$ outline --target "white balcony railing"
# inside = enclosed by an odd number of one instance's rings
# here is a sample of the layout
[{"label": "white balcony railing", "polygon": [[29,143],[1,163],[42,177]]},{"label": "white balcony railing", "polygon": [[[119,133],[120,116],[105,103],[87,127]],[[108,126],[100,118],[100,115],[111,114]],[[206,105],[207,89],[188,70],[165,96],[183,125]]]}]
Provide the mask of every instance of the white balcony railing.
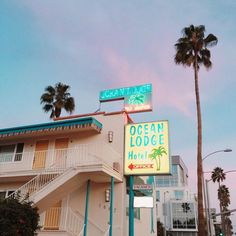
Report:
[{"label": "white balcony railing", "polygon": [[78,167],[94,165],[99,164],[106,164],[109,168],[114,169],[114,163],[119,163],[119,155],[111,149],[106,148],[104,151],[104,146],[98,145],[90,145],[81,145],[80,148],[68,149],[58,149],[36,152],[34,152],[34,156],[33,169],[42,168],[46,162],[51,163],[47,169],[46,167],[41,170],[38,175],[12,193],[9,197],[17,197],[21,200],[26,199],[35,193],[39,191],[44,188],[44,187],[66,171],[70,171],[71,168]]},{"label": "white balcony railing", "polygon": [[114,163],[121,163],[122,161],[121,155],[113,149],[106,143],[100,142],[93,142],[95,143],[84,144],[80,144],[73,148],[61,149],[51,149],[43,151],[25,151],[21,154],[22,156],[20,161],[17,159],[12,157],[12,154],[1,156],[0,161],[0,174],[11,172],[14,168],[14,174],[18,171],[27,171],[32,170],[39,171],[50,168],[59,168],[66,169],[70,167],[79,166],[83,166],[95,164],[105,164],[111,168],[114,168]]}]

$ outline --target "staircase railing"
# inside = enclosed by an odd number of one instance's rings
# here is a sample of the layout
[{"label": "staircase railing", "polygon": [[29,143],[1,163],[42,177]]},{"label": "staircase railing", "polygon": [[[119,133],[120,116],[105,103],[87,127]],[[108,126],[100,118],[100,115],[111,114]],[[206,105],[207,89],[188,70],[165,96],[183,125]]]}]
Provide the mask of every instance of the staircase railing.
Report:
[{"label": "staircase railing", "polygon": [[110,226],[110,224],[104,235],[105,236],[109,236]]},{"label": "staircase railing", "polygon": [[[90,218],[88,218],[88,224],[87,228],[89,228],[96,231],[96,236],[100,236],[98,235],[105,236],[103,235],[107,232],[105,231],[107,230],[103,229]],[[76,210],[76,212],[75,212],[78,217],[82,220],[84,220],[84,217],[80,211]]]},{"label": "staircase railing", "polygon": [[26,199],[32,195],[40,190],[55,179],[59,176],[65,172],[65,169],[57,168],[53,168],[51,169],[47,169],[42,172],[25,184],[19,188],[14,192],[7,197],[10,198],[18,198],[20,201]]},{"label": "staircase railing", "polygon": [[71,208],[67,208],[67,213],[64,226],[64,229],[68,232],[75,236],[76,236],[80,235],[84,228],[84,223]]}]

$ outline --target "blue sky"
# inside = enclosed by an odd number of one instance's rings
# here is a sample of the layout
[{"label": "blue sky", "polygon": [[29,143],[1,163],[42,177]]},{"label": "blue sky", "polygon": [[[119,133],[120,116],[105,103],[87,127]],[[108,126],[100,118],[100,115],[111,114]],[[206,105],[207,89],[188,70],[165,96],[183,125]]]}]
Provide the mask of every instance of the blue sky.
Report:
[{"label": "blue sky", "polygon": [[[170,124],[170,131],[171,153],[181,155],[189,169],[190,175],[190,187],[196,192],[196,119],[193,74],[193,69],[175,65],[173,60],[175,52],[174,44],[181,35],[182,28],[191,24],[198,25],[202,24],[206,26],[206,34],[211,33],[215,34],[219,41],[216,47],[211,48],[213,68],[208,71],[201,67],[199,76],[202,107],[203,133],[203,155],[228,147],[233,149],[233,153],[219,153],[208,158],[204,163],[204,170],[210,170],[219,165],[225,170],[236,169],[235,153],[236,149],[236,127],[235,123],[236,111],[235,107],[236,97],[235,63],[236,59],[235,43],[236,39],[236,0],[220,1],[200,0],[196,1],[182,0],[148,0],[113,1],[103,0],[98,1],[56,0],[43,1],[35,0],[0,0],[0,7],[0,128],[10,127],[45,122],[49,121],[49,116],[42,111],[39,98],[46,86],[61,82],[71,85],[71,93],[76,102],[75,114],[94,112],[98,107],[99,91],[111,88],[130,86],[147,83],[153,83],[153,112],[133,115],[132,118],[137,122],[167,119]],[[233,180],[236,174],[232,172],[227,178],[226,184],[231,190],[232,200],[231,209],[236,208],[236,188]],[[215,185],[210,185],[213,200],[211,205],[217,207]]]}]

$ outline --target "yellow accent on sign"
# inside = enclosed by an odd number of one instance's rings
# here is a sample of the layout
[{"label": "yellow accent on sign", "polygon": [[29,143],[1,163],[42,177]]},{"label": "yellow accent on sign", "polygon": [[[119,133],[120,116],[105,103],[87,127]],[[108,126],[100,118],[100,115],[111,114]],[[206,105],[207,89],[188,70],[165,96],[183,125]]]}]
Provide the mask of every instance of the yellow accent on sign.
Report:
[{"label": "yellow accent on sign", "polygon": [[168,121],[160,121],[156,122],[152,122],[133,124],[126,125],[125,130],[125,156],[124,171],[125,175],[146,175],[167,174],[171,173],[170,172],[169,144]]}]

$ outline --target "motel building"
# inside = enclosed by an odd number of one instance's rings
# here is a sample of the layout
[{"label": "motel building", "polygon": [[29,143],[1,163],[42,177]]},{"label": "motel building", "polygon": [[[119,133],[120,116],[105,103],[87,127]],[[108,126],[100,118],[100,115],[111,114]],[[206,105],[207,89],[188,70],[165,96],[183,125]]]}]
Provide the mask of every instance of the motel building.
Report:
[{"label": "motel building", "polygon": [[[19,195],[22,200],[27,196],[39,210],[41,228],[37,235],[42,236],[112,236],[124,236],[128,235],[143,236],[156,235],[156,217],[154,213],[157,209],[150,208],[136,207],[130,213],[129,202],[129,177],[125,172],[124,156],[126,143],[125,138],[125,126],[134,124],[126,110],[119,112],[99,112],[81,115],[58,118],[51,122],[17,127],[0,129],[0,198],[7,198]],[[134,184],[141,184],[146,185],[148,177],[141,174],[134,177]],[[132,172],[135,167],[139,168],[142,165],[135,165],[128,163],[128,169]],[[142,191],[135,190],[134,195],[143,196]],[[144,164],[145,168],[152,168],[154,164]],[[130,224],[133,224],[133,232],[129,232]],[[133,220],[131,223],[129,216],[132,212]],[[144,160],[143,153],[139,160]],[[148,132],[145,125],[145,135]]]}]

